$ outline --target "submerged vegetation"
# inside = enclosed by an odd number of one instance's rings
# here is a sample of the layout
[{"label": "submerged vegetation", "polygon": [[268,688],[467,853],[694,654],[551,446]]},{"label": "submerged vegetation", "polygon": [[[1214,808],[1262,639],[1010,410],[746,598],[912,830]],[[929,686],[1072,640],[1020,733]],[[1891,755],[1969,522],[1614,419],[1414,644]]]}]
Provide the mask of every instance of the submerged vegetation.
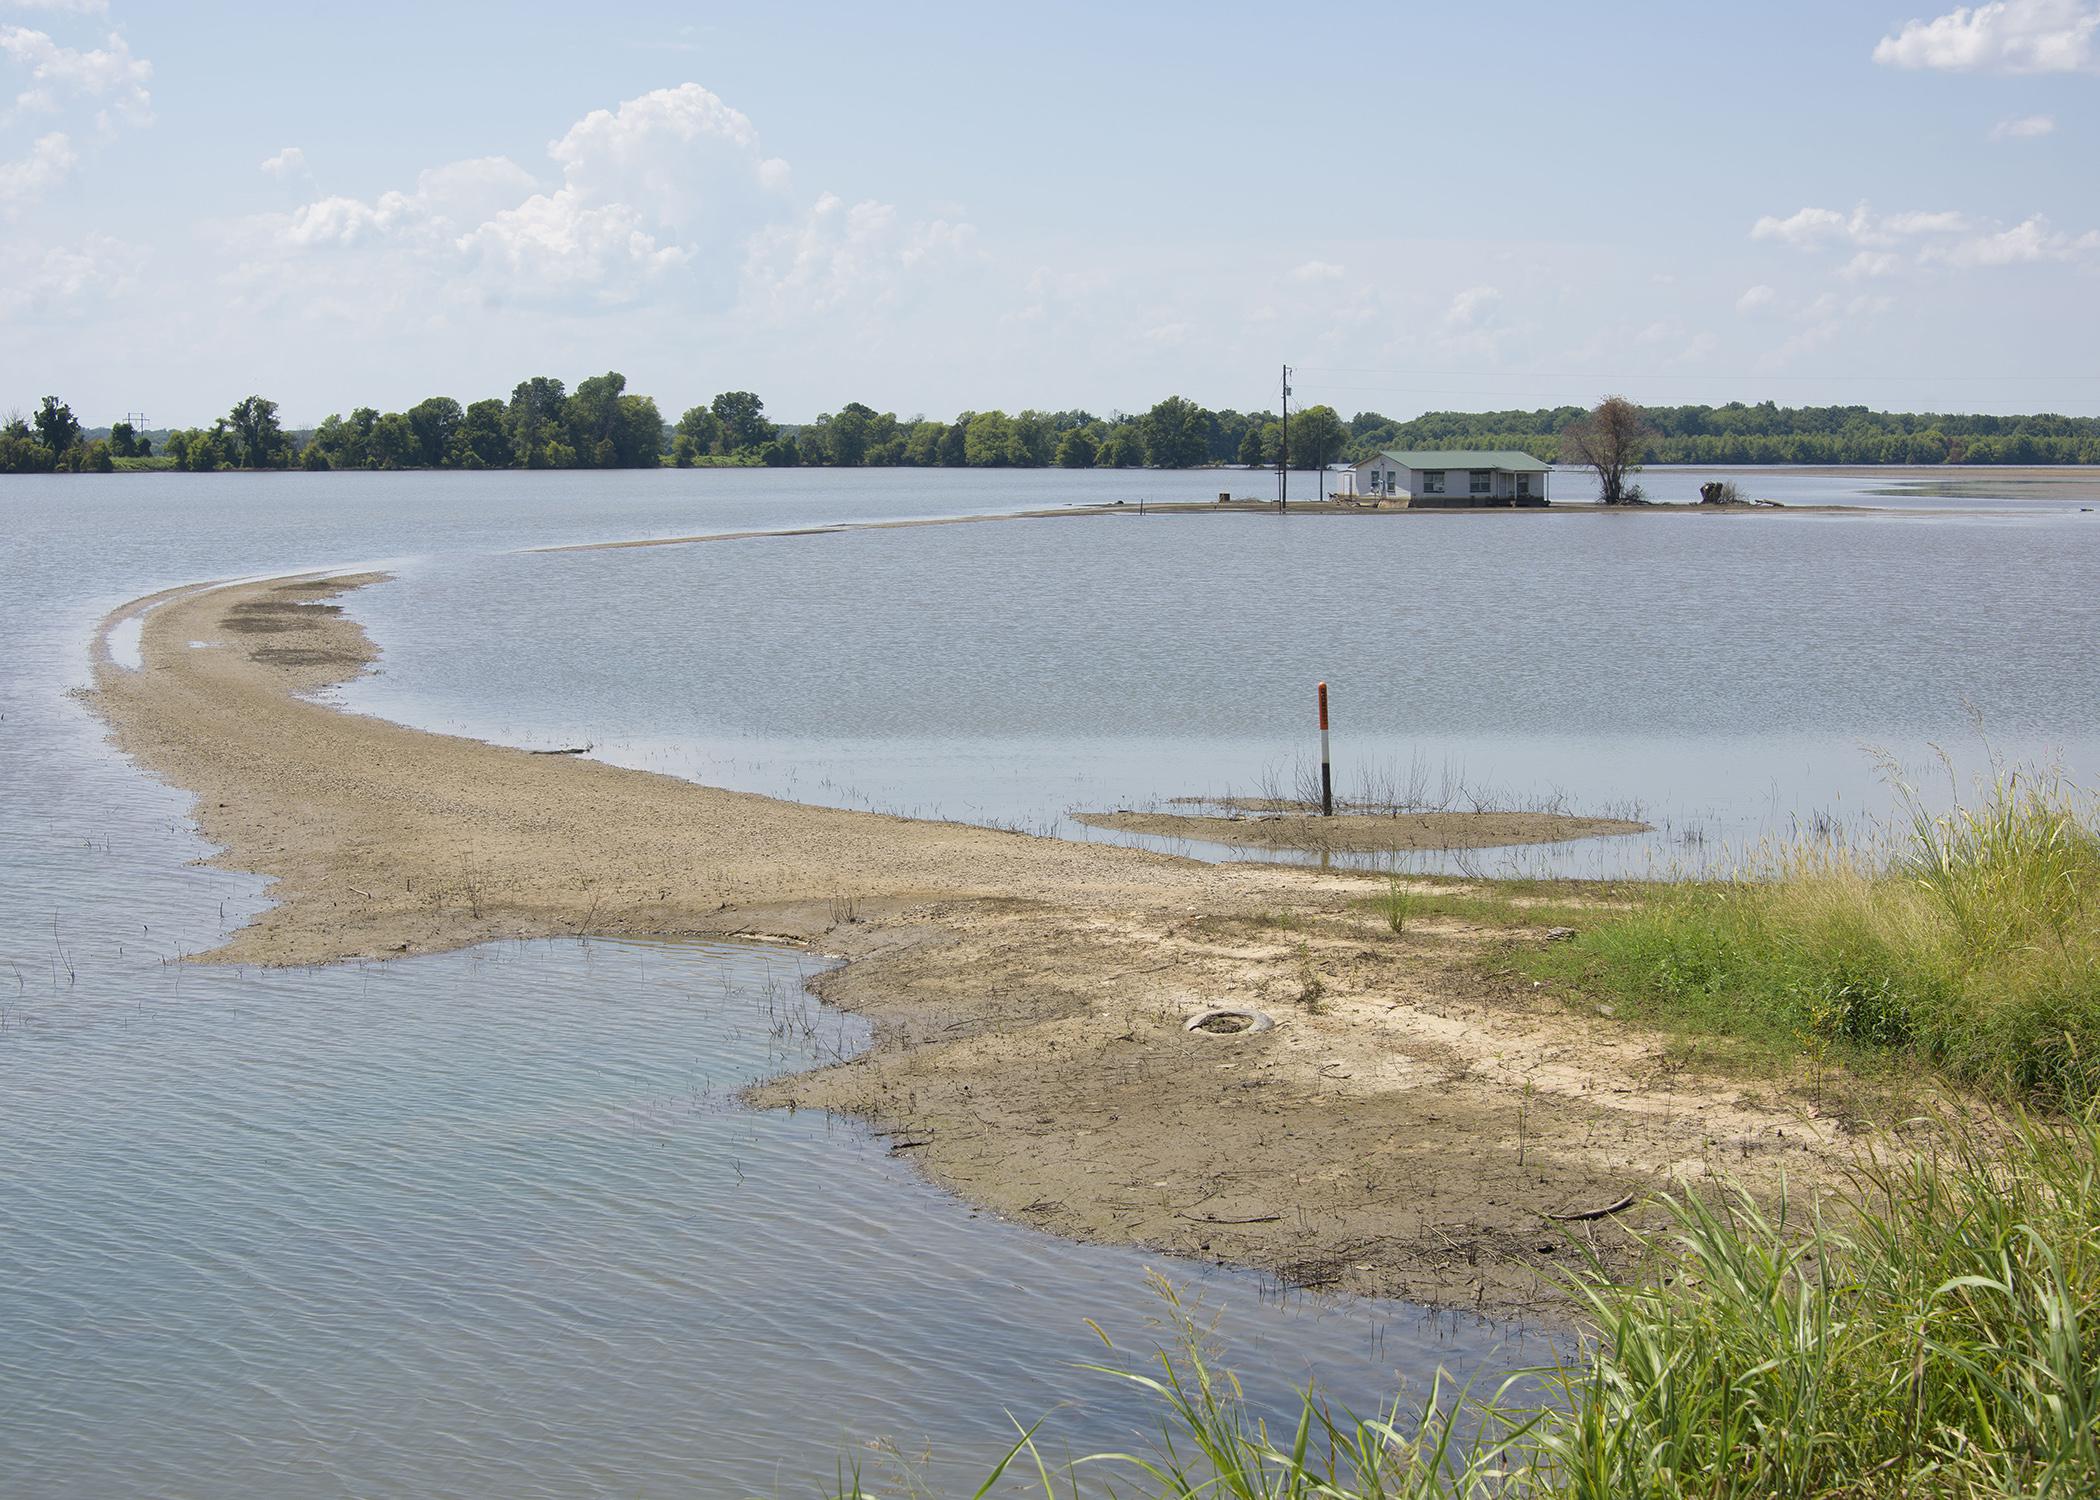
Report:
[{"label": "submerged vegetation", "polygon": [[[2060,1127],[2020,1118],[2002,1142],[1963,1138],[1903,1165],[1864,1164],[1848,1194],[1819,1206],[1764,1209],[1745,1197],[1662,1196],[1663,1228],[1641,1236],[1648,1257],[1638,1277],[1612,1278],[1593,1265],[1568,1280],[1587,1329],[1554,1366],[1522,1372],[1489,1396],[1458,1388],[1442,1373],[1418,1398],[1369,1417],[1335,1411],[1310,1390],[1292,1419],[1272,1426],[1256,1415],[1178,1302],[1179,1346],[1140,1368],[1098,1367],[1135,1388],[1158,1409],[1158,1433],[1147,1448],[1051,1464],[1028,1429],[986,1488],[1021,1475],[1048,1497],[1109,1485],[1112,1494],[1170,1500],[1769,1500],[1773,1497],[2063,1497],[2100,1492],[2100,1122],[2090,1115]],[[873,1496],[856,1478],[841,1494]]]},{"label": "submerged vegetation", "polygon": [[2100,1094],[2100,819],[2091,800],[2052,775],[2000,774],[1975,803],[1935,816],[1907,789],[1908,821],[1897,848],[1876,854],[1821,841],[1790,847],[1760,879],[1654,890],[1629,910],[1586,926],[1572,941],[1522,957],[1528,972],[1617,1002],[1629,1017],[1806,1052],[1827,1046],[1902,1056],[2001,1097],[2053,1106],[2080,1105]]}]

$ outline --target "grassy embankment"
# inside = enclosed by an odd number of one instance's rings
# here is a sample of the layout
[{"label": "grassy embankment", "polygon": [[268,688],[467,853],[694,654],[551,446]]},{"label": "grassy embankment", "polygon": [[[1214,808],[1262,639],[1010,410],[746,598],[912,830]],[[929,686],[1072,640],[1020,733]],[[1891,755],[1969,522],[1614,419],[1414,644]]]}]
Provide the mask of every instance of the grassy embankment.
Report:
[{"label": "grassy embankment", "polygon": [[[2100,1493],[2100,842],[2093,807],[2051,779],[2009,778],[1946,818],[1916,813],[1901,848],[1883,860],[1821,846],[1793,849],[1759,880],[1631,893],[1521,888],[1421,895],[1397,885],[1380,912],[1397,933],[1424,915],[1460,915],[1508,926],[1576,925],[1568,943],[1514,946],[1503,960],[1587,1000],[1608,996],[1631,1021],[1735,1039],[1776,1059],[1843,1055],[1931,1069],[2013,1106],[2011,1127],[1864,1164],[1843,1199],[1808,1217],[1786,1205],[1664,1195],[1666,1229],[1648,1238],[1641,1274],[1617,1280],[1594,1266],[1568,1282],[1588,1332],[1562,1363],[1486,1398],[1440,1385],[1372,1420],[1334,1413],[1309,1394],[1294,1426],[1263,1428],[1193,1337],[1152,1369],[1120,1373],[1160,1404],[1160,1433],[1150,1452],[1083,1459],[1078,1475],[1114,1473],[1116,1494],[1164,1497],[1434,1497],[1438,1500],[1763,1500],[1767,1497],[2086,1496]],[[1055,1494],[1071,1483],[1023,1438],[1005,1470]]]}]

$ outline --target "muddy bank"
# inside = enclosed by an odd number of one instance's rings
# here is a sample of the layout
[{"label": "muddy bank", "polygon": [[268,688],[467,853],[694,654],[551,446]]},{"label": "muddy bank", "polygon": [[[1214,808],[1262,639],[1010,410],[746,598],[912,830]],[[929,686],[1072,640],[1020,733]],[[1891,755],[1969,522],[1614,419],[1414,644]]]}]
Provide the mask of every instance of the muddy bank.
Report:
[{"label": "muddy bank", "polygon": [[[123,751],[196,796],[195,815],[221,863],[270,876],[275,905],[206,959],[281,964],[392,956],[509,937],[595,932],[748,935],[804,942],[850,960],[819,983],[825,998],[873,1017],[878,1041],[863,1058],[766,1087],[759,1101],[863,1116],[933,1179],[1011,1216],[1053,1231],[1269,1268],[1299,1283],[1466,1305],[1509,1305],[1540,1296],[1539,1272],[1569,1255],[1555,1217],[1724,1169],[1775,1188],[1784,1169],[1797,1193],[1850,1160],[1840,1133],[1799,1098],[1685,1070],[1660,1044],[1610,1021],[1483,985],[1470,959],[1504,934],[1455,921],[1423,920],[1396,937],[1364,905],[1384,883],[1287,867],[1205,864],[1127,849],[792,804],[600,764],[417,731],[330,707],[324,693],[376,660],[355,620],[324,607],[363,579],[310,579],[177,589],[118,611],[107,624],[143,615],[136,671],[97,651],[92,699]],[[1220,1003],[1268,1012],[1273,1029],[1228,1037],[1184,1030],[1189,1015]],[[1609,1258],[1620,1246],[1618,1217],[1578,1227]]]},{"label": "muddy bank", "polygon": [[1072,820],[1091,827],[1236,847],[1357,853],[1500,848],[1648,832],[1648,825],[1627,820],[1535,812],[1480,812],[1442,811],[1381,814],[1346,812],[1330,816],[1290,810],[1239,814],[1188,814],[1130,811],[1073,813]]}]

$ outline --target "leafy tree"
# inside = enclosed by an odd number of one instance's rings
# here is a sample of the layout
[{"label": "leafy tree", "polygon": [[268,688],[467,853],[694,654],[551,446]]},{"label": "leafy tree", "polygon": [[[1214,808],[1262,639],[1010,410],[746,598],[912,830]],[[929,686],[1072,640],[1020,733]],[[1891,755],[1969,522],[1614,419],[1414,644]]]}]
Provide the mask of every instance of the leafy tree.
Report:
[{"label": "leafy tree", "polygon": [[904,443],[902,462],[912,466],[931,467],[941,463],[941,446],[947,430],[945,424],[928,421],[919,421],[912,424]]},{"label": "leafy tree", "polygon": [[435,468],[448,464],[453,459],[455,439],[464,420],[464,414],[459,402],[452,397],[430,397],[413,407],[405,414],[415,434],[418,462],[421,466]]},{"label": "leafy tree", "polygon": [[62,455],[81,440],[83,429],[69,406],[54,396],[46,395],[32,419],[38,442],[55,455]]},{"label": "leafy tree", "polygon": [[288,456],[288,444],[278,422],[278,404],[256,394],[244,398],[233,407],[224,422],[232,438],[232,461],[240,467],[258,469],[281,466]]},{"label": "leafy tree", "polygon": [[511,443],[518,462],[532,468],[573,466],[573,453],[568,464],[555,463],[548,447],[563,443],[563,417],[566,394],[565,382],[547,377],[533,377],[515,386],[507,409]]},{"label": "leafy tree", "polygon": [[760,452],[761,462],[770,467],[792,467],[800,463],[799,449],[794,435],[790,433],[781,435],[766,443]]},{"label": "leafy tree", "polygon": [[1591,413],[1570,425],[1562,435],[1561,448],[1568,459],[1591,469],[1598,477],[1601,501],[1607,505],[1624,504],[1638,495],[1627,490],[1626,477],[1638,469],[1650,432],[1641,408],[1621,396],[1607,396]]},{"label": "leafy tree", "polygon": [[722,451],[732,453],[747,450],[760,450],[773,442],[778,433],[775,425],[765,419],[763,402],[757,395],[746,391],[732,391],[716,395],[710,407],[722,430]]},{"label": "leafy tree", "polygon": [[1097,445],[1086,427],[1075,427],[1062,435],[1055,452],[1055,462],[1060,467],[1077,469],[1093,467],[1096,463]]},{"label": "leafy tree", "polygon": [[368,438],[368,462],[374,467],[391,470],[416,467],[421,455],[420,443],[409,417],[401,413],[386,413],[377,419]]},{"label": "leafy tree", "polygon": [[512,444],[505,403],[496,399],[484,399],[473,403],[466,408],[452,442],[452,462],[458,467],[474,469],[509,468],[515,463],[515,451]]},{"label": "leafy tree", "polygon": [[1147,458],[1152,466],[1162,468],[1187,468],[1201,464],[1207,452],[1209,415],[1202,407],[1176,395],[1159,402],[1141,418],[1139,423]]},{"label": "leafy tree", "polygon": [[1330,406],[1316,405],[1300,411],[1291,421],[1291,461],[1299,467],[1314,469],[1324,468],[1341,457],[1350,435],[1337,414]]},{"label": "leafy tree", "polygon": [[617,428],[613,439],[620,467],[651,468],[660,466],[664,444],[665,425],[654,399],[646,396],[624,395],[619,400]]},{"label": "leafy tree", "polygon": [[1099,443],[1096,461],[1097,467],[1118,468],[1143,466],[1146,458],[1146,444],[1138,424],[1126,421],[1112,425]]},{"label": "leafy tree", "polygon": [[683,413],[676,424],[673,443],[674,461],[682,442],[688,455],[688,460],[719,451],[722,429],[722,424],[709,407],[704,405],[690,408]]},{"label": "leafy tree", "polygon": [[[108,441],[112,456],[126,458],[147,456],[140,451],[142,442],[133,424],[128,421],[118,421],[112,425]],[[145,445],[150,451],[150,443]]]},{"label": "leafy tree", "polygon": [[52,472],[57,457],[33,434],[29,424],[18,415],[13,415],[0,428],[0,474],[15,475]]},{"label": "leafy tree", "polygon": [[848,404],[830,421],[827,435],[831,462],[845,466],[859,466],[865,462],[877,417],[875,410],[857,401]]},{"label": "leafy tree", "polygon": [[1048,465],[1053,458],[1058,436],[1053,417],[1048,413],[1032,409],[1023,411],[1013,418],[1009,448],[1009,462],[1018,467],[1042,467]]},{"label": "leafy tree", "polygon": [[965,430],[964,451],[966,463],[972,467],[1005,466],[1010,463],[1013,437],[1013,423],[1003,412],[994,410],[973,415]]},{"label": "leafy tree", "polygon": [[1237,451],[1237,462],[1250,467],[1260,467],[1272,461],[1264,440],[1264,429],[1258,425],[1248,425],[1245,429]]},{"label": "leafy tree", "polygon": [[939,447],[939,462],[942,466],[957,467],[964,466],[968,461],[968,449],[967,438],[969,425],[976,414],[969,412],[959,413],[955,422],[947,426],[942,435]]}]

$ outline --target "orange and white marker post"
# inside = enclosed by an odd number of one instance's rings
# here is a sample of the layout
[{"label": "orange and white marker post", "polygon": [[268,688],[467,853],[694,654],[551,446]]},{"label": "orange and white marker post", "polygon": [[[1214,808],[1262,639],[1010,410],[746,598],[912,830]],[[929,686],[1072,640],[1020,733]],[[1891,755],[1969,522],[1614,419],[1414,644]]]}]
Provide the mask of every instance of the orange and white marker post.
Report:
[{"label": "orange and white marker post", "polygon": [[1318,710],[1320,737],[1322,799],[1322,816],[1331,816],[1333,812],[1332,783],[1329,735],[1328,685],[1323,681],[1318,684]]}]

